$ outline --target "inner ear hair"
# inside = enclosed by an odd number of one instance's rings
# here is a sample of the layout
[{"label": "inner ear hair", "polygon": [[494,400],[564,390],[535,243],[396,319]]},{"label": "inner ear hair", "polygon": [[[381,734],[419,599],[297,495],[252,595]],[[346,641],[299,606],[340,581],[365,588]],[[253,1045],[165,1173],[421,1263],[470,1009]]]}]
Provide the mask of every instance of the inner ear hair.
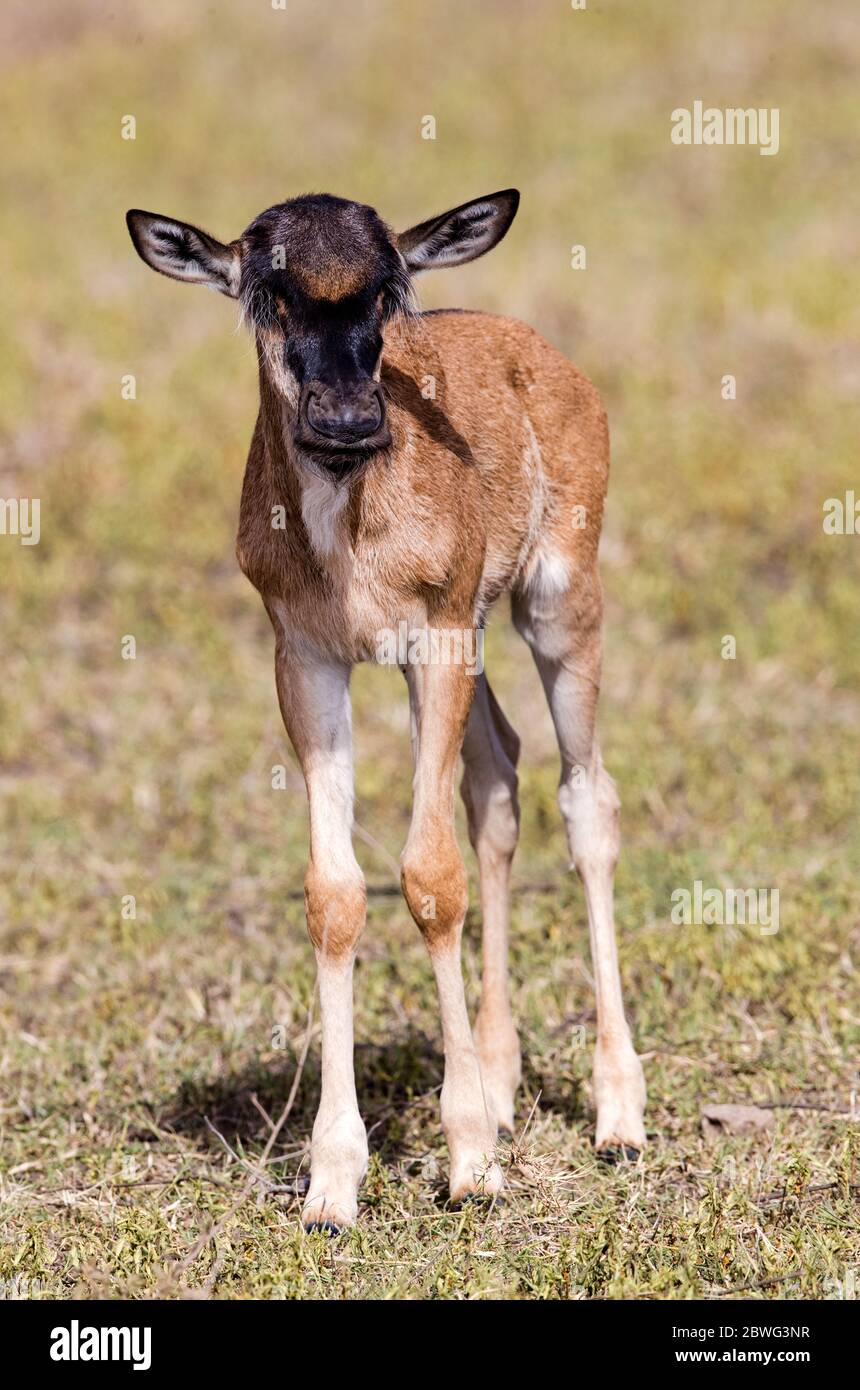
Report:
[{"label": "inner ear hair", "polygon": [[397,244],[411,273],[442,266],[463,264],[484,254],[503,238],[512,222],[519,204],[519,192],[509,188],[463,204],[401,233]]},{"label": "inner ear hair", "polygon": [[168,277],[192,283],[199,283],[235,298],[239,292],[241,244],[237,242],[225,245],[197,227],[171,218],[133,208],[125,216],[132,241],[140,257],[152,268]]}]

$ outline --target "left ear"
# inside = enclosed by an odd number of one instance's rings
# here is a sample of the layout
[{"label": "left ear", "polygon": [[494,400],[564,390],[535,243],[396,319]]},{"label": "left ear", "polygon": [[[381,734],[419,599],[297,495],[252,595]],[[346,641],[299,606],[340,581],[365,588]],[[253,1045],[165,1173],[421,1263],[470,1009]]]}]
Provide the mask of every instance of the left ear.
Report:
[{"label": "left ear", "polygon": [[508,189],[462,205],[401,233],[398,238],[398,246],[410,271],[414,273],[439,267],[459,265],[475,259],[491,249],[504,237],[517,211],[520,195],[516,189]]}]

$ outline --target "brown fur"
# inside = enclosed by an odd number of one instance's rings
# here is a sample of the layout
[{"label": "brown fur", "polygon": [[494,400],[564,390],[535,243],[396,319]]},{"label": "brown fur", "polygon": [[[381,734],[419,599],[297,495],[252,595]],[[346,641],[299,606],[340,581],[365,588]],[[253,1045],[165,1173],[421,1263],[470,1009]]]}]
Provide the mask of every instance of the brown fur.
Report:
[{"label": "brown fur", "polygon": [[[485,314],[438,313],[388,327],[382,365],[393,443],[390,453],[376,458],[353,483],[345,519],[354,560],[348,565],[319,558],[302,521],[298,476],[285,441],[281,403],[261,369],[261,406],[244,481],[237,548],[240,566],[263,597],[271,614],[279,601],[303,640],[349,664],[374,657],[377,632],[422,612],[433,626],[471,628],[503,591],[517,588],[539,544],[549,544],[570,564],[570,610],[585,631],[600,621],[600,591],[595,564],[607,477],[607,434],[604,414],[594,387],[553,348],[521,322]],[[411,913],[431,946],[458,931],[466,909],[466,877],[453,834],[443,821],[427,826],[403,863],[402,885]],[[321,945],[319,923],[336,921],[326,948],[336,956],[354,950],[360,933],[361,911],[344,903],[341,886],[316,875],[308,880],[309,925],[314,944]],[[446,775],[453,776],[472,691],[469,682],[457,687],[463,700]],[[570,521],[575,504],[586,507],[586,527],[575,530]],[[424,399],[420,390],[428,375],[436,380],[436,400]],[[272,508],[286,508],[286,529],[271,527]]]},{"label": "brown fur", "polygon": [[365,280],[362,268],[349,260],[332,257],[319,266],[298,266],[293,269],[297,279],[308,295],[315,299],[330,302],[336,302],[349,295],[353,295],[362,288]]},{"label": "brown fur", "polygon": [[315,949],[336,959],[351,957],[362,930],[366,911],[366,891],[363,883],[345,884],[334,883],[312,863],[308,868],[305,881],[305,900],[308,931]]},{"label": "brown fur", "polygon": [[[312,642],[350,663],[373,657],[376,633],[424,606],[432,623],[468,626],[523,577],[538,541],[550,542],[570,564],[572,602],[584,620],[600,608],[595,564],[609,467],[605,415],[593,385],[531,329],[518,321],[484,314],[441,313],[423,316],[416,324],[394,322],[386,332],[381,379],[387,398],[393,448],[375,459],[352,484],[346,523],[355,561],[346,572],[324,563],[314,551],[302,520],[299,484],[284,435],[281,405],[261,368],[261,406],[245,474],[237,546],[240,567],[268,603],[279,598],[289,607],[292,624]],[[425,400],[420,392],[427,376],[436,379],[436,400]],[[286,508],[286,529],[271,527],[272,508]],[[570,519],[574,505],[585,507],[585,527],[576,530]],[[530,419],[541,458],[537,461],[526,421]]]}]

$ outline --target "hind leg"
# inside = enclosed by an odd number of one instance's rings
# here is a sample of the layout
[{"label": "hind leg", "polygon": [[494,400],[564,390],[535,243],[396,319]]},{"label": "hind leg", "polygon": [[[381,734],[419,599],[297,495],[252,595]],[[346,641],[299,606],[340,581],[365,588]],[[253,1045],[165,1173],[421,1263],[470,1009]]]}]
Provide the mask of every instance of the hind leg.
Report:
[{"label": "hind leg", "polygon": [[580,578],[575,603],[567,585],[550,593],[524,591],[515,597],[513,620],[531,647],[548,700],[561,754],[561,774],[558,798],[565,824],[571,861],[582,879],[587,905],[596,996],[597,1030],[593,1078],[597,1113],[596,1148],[610,1157],[620,1151],[634,1158],[645,1142],[644,1126],[645,1086],[641,1064],[633,1047],[623,1005],[613,917],[613,877],[619,850],[619,803],[614,784],[604,769],[594,732],[601,663],[600,590],[596,574],[584,582]]},{"label": "hind leg", "polygon": [[501,710],[484,675],[479,677],[462,747],[464,770],[461,790],[467,813],[470,840],[479,865],[483,937],[481,1002],[474,1030],[486,1098],[494,1126],[513,1132],[515,1095],[521,1078],[520,1046],[510,1009],[508,979],[509,872],[518,837],[519,818],[516,765],[520,742]]}]

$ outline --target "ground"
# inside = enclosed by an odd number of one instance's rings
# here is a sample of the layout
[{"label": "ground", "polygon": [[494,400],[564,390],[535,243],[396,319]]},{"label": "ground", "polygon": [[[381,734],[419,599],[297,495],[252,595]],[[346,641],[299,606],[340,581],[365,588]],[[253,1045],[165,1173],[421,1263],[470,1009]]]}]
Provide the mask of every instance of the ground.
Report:
[{"label": "ground", "polygon": [[[281,11],[225,3],[19,6],[2,48],[4,308],[0,329],[0,496],[41,499],[39,545],[0,535],[3,679],[0,683],[0,903],[3,1288],[9,1296],[531,1299],[848,1296],[860,1286],[856,1105],[858,878],[860,537],[825,533],[823,504],[857,486],[860,299],[855,290],[859,18],[847,1],[734,3],[541,4],[367,3],[332,9],[300,0]],[[123,225],[126,206],[188,218],[227,240],[271,201],[314,188],[366,199],[399,226],[511,184],[523,190],[522,210],[507,240],[487,259],[420,284],[424,302],[496,309],[526,317],[597,382],[610,413],[613,467],[603,553],[608,628],[600,737],[624,804],[617,912],[624,991],[648,1082],[650,1143],[639,1164],[608,1168],[595,1158],[589,1076],[595,1018],[583,896],[565,861],[552,733],[529,657],[500,608],[487,638],[487,670],[522,741],[523,834],[514,874],[511,980],[526,1062],[504,1205],[448,1210],[439,1119],[440,1037],[428,960],[395,885],[409,813],[408,713],[397,673],[362,668],[356,675],[357,847],[371,890],[356,978],[357,1086],[372,1145],[358,1228],[336,1240],[301,1234],[297,1214],[318,1087],[318,1022],[301,901],[307,826],[301,783],[276,710],[269,623],[232,557],[239,486],[255,408],[255,361],[227,300],[152,276],[135,257]],[[781,109],[780,151],[672,145],[670,113],[695,101]],[[704,886],[779,890],[779,930],[672,922],[672,892]],[[759,1137],[703,1138],[701,1106],[731,1101],[775,1107],[775,1125]],[[464,943],[470,1003],[476,1005],[480,923],[473,905]],[[294,1101],[261,1173],[255,1165],[291,1093]]]}]

